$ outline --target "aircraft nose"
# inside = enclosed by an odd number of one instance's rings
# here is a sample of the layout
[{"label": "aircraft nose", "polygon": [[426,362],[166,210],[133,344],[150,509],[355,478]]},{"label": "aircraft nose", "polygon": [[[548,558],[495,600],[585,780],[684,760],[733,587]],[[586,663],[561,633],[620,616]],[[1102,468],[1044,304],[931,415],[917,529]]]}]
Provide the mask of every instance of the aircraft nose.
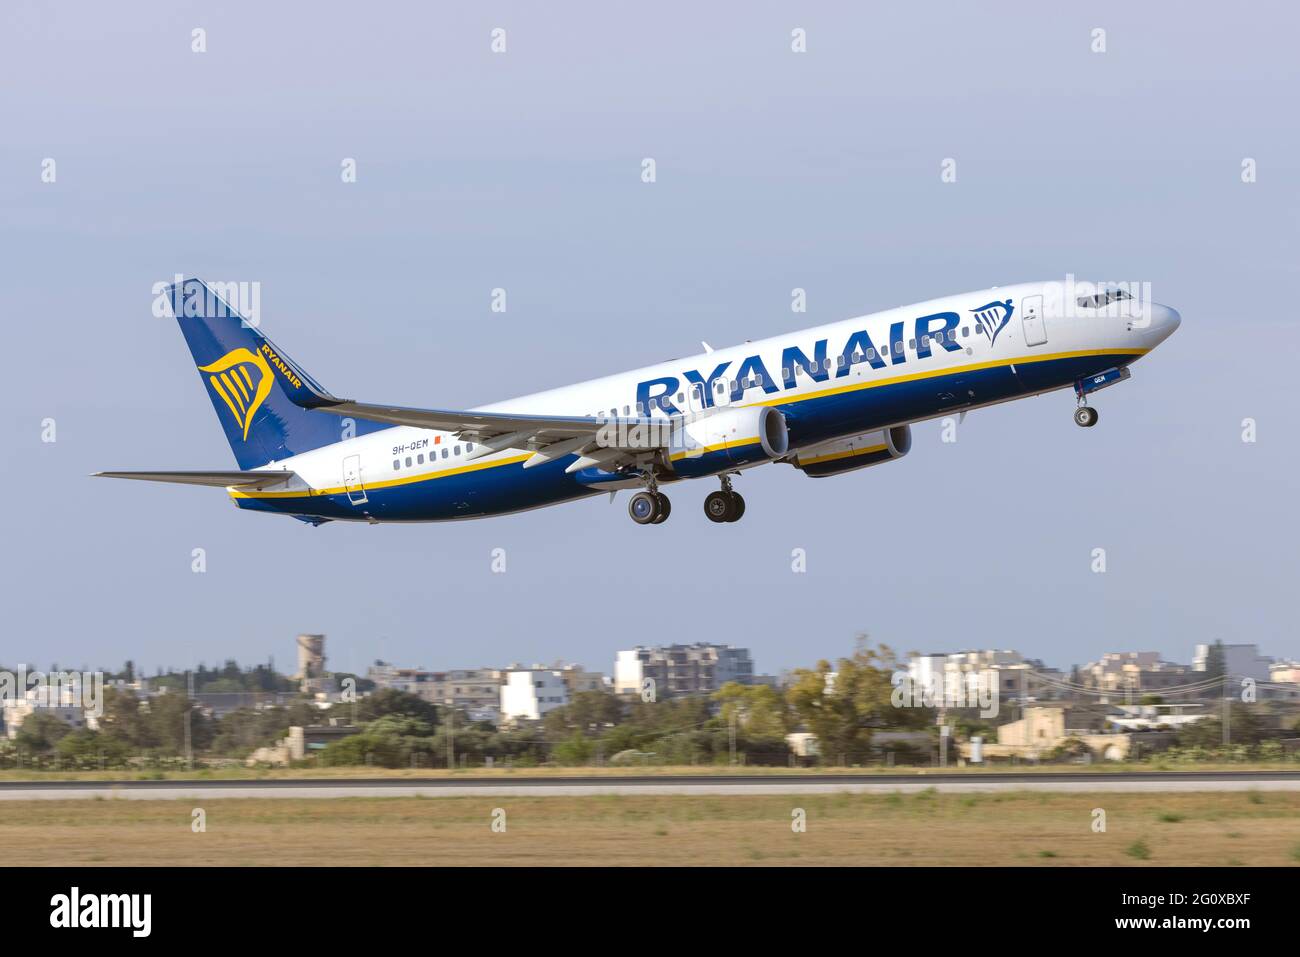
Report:
[{"label": "aircraft nose", "polygon": [[1151,326],[1159,341],[1166,339],[1178,329],[1181,323],[1181,314],[1172,307],[1156,303],[1151,306],[1152,313]]}]

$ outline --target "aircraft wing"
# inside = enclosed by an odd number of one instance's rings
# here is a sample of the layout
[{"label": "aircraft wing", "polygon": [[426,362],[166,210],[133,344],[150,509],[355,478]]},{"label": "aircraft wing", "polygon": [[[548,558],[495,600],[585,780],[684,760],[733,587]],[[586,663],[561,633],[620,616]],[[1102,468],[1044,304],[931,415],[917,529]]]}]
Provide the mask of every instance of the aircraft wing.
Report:
[{"label": "aircraft wing", "polygon": [[219,470],[215,471],[125,471],[93,473],[93,477],[108,477],[216,487],[234,487],[260,489],[280,484],[297,477],[295,472],[284,470],[260,470],[256,471]]},{"label": "aircraft wing", "polygon": [[[614,420],[583,416],[544,416],[397,407],[321,397],[310,403],[312,408],[337,414],[393,424],[451,432],[478,445],[468,456],[472,459],[507,449],[519,449],[534,452],[523,466],[528,468],[571,454],[580,456],[567,471],[598,465],[607,470],[636,464],[654,453],[659,446],[648,446],[643,438],[661,433],[663,429],[632,431],[637,424],[649,425],[652,420],[644,418],[621,420],[628,428],[607,428]],[[630,433],[635,436],[635,445],[620,445],[619,441],[627,441]]]}]

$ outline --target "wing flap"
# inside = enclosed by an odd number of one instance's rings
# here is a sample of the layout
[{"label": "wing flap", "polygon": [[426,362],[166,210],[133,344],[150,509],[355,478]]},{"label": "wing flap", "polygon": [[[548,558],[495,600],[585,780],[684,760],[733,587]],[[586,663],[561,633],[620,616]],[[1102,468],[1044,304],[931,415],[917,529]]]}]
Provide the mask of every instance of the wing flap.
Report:
[{"label": "wing flap", "polygon": [[122,471],[93,473],[93,477],[106,477],[214,487],[234,487],[260,489],[284,483],[297,477],[296,473],[287,470],[269,471],[212,470],[208,471]]}]

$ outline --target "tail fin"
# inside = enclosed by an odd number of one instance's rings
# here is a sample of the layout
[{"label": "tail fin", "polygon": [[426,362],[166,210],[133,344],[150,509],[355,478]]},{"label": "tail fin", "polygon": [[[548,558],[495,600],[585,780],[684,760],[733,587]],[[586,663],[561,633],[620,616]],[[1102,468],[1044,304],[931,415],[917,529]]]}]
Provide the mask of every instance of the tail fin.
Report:
[{"label": "tail fin", "polygon": [[240,469],[250,469],[385,427],[378,423],[347,419],[332,413],[310,410],[334,398],[258,330],[256,322],[247,320],[219,294],[199,279],[186,279],[167,289],[171,305]]}]

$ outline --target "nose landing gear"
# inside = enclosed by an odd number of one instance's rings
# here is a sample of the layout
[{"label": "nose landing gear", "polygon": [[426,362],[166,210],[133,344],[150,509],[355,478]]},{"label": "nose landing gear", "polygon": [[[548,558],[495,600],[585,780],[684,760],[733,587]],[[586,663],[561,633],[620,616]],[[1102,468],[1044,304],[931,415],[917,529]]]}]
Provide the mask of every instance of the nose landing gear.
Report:
[{"label": "nose landing gear", "polygon": [[1087,428],[1094,426],[1099,419],[1099,415],[1096,409],[1086,405],[1079,405],[1074,412],[1074,420],[1077,425]]},{"label": "nose landing gear", "polygon": [[743,516],[745,509],[745,503],[743,497],[732,489],[730,477],[725,475],[721,477],[722,489],[709,494],[704,501],[704,510],[707,517],[712,521],[717,523],[736,522]]}]

